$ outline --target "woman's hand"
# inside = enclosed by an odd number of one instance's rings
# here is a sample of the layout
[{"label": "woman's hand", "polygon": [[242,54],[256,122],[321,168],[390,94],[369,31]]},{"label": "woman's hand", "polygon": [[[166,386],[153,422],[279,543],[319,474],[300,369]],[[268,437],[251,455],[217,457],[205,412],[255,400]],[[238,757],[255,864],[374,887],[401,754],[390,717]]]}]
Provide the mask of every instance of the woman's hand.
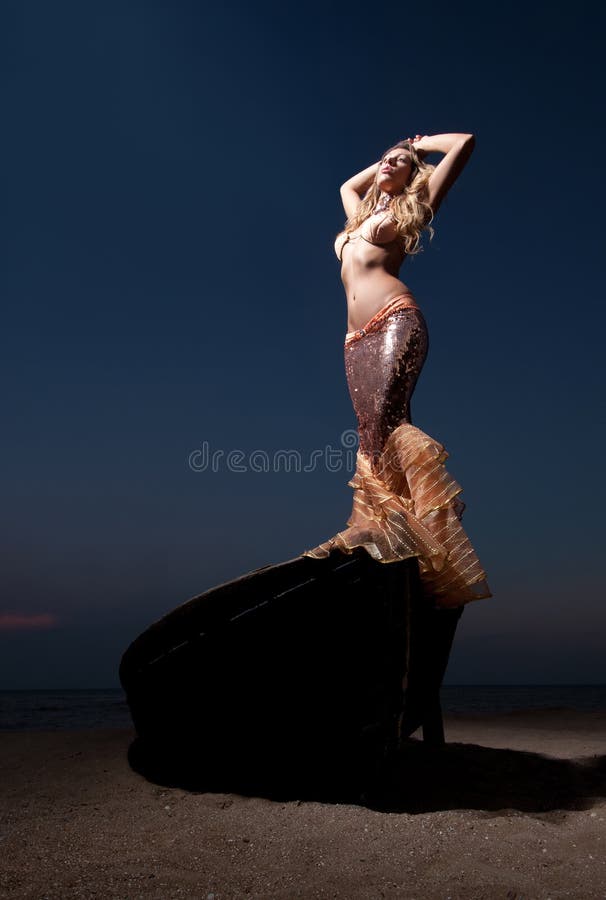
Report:
[{"label": "woman's hand", "polygon": [[417,134],[414,138],[412,137],[406,138],[421,158],[428,152],[423,145],[423,141],[426,141],[427,137],[426,135],[424,136]]},{"label": "woman's hand", "polygon": [[473,141],[473,135],[464,133],[447,133],[449,134],[426,135],[422,136],[418,135],[414,138],[410,138],[416,151],[420,151],[424,154],[436,152],[446,154],[456,146],[466,142]]}]

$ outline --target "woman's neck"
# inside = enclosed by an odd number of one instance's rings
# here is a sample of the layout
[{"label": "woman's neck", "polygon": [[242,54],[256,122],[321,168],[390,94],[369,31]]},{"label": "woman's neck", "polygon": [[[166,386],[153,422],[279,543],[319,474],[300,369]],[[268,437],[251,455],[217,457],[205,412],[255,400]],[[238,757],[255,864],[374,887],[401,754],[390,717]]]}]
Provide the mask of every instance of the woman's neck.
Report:
[{"label": "woman's neck", "polygon": [[387,209],[392,201],[396,194],[391,194],[387,192],[382,191],[380,196],[376,204],[374,209],[374,213],[380,212]]}]

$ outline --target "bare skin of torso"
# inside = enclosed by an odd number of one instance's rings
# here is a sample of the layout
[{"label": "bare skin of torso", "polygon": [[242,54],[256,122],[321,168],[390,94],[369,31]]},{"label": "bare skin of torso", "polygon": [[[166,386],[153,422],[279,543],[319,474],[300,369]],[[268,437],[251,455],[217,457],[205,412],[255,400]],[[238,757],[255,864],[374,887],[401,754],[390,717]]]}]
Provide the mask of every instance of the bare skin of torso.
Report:
[{"label": "bare skin of torso", "polygon": [[[397,240],[381,246],[359,239],[345,244],[342,250],[342,262],[341,277],[347,297],[348,319],[347,330],[351,332],[360,329],[384,306],[392,299],[401,294],[410,292],[408,287],[398,277],[401,266],[403,262],[401,245]],[[413,300],[410,305],[417,305]]]}]

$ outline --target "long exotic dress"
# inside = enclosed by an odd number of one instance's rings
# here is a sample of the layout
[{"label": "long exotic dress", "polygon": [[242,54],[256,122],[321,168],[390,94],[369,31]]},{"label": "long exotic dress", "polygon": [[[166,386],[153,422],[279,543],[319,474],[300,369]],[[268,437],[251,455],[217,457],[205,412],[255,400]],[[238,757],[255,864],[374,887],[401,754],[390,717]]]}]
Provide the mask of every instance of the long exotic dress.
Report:
[{"label": "long exotic dress", "polygon": [[462,488],[443,466],[448,453],[443,445],[410,422],[410,401],[428,351],[429,343],[427,326],[420,308],[410,305],[410,297],[404,295],[391,299],[361,330],[347,333],[344,350],[347,381],[358,424],[359,443],[354,477],[348,483],[354,490],[353,507],[347,528],[313,549],[304,551],[303,556],[325,558],[335,547],[349,554],[357,547],[363,547],[376,560],[387,563],[415,556],[418,560],[423,594],[438,607],[456,607],[473,600],[492,596],[481,564],[461,524],[462,514],[466,505],[459,497]]}]

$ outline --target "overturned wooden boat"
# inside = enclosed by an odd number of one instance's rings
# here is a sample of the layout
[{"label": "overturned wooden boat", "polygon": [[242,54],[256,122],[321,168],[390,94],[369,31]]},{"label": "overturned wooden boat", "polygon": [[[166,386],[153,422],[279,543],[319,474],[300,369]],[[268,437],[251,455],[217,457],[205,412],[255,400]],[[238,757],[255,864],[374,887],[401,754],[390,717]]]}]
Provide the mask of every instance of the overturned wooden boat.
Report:
[{"label": "overturned wooden boat", "polygon": [[456,626],[463,608],[439,609],[423,599],[416,557],[382,565],[361,548],[348,555],[335,549],[326,560],[300,556],[277,565],[268,565],[215,587],[183,603],[144,631],[124,652],[119,671],[138,737],[130,760],[138,768],[167,782],[218,785],[252,780],[259,785],[282,778],[304,784],[365,780],[420,727],[425,741],[437,746],[444,742],[439,694]]}]

